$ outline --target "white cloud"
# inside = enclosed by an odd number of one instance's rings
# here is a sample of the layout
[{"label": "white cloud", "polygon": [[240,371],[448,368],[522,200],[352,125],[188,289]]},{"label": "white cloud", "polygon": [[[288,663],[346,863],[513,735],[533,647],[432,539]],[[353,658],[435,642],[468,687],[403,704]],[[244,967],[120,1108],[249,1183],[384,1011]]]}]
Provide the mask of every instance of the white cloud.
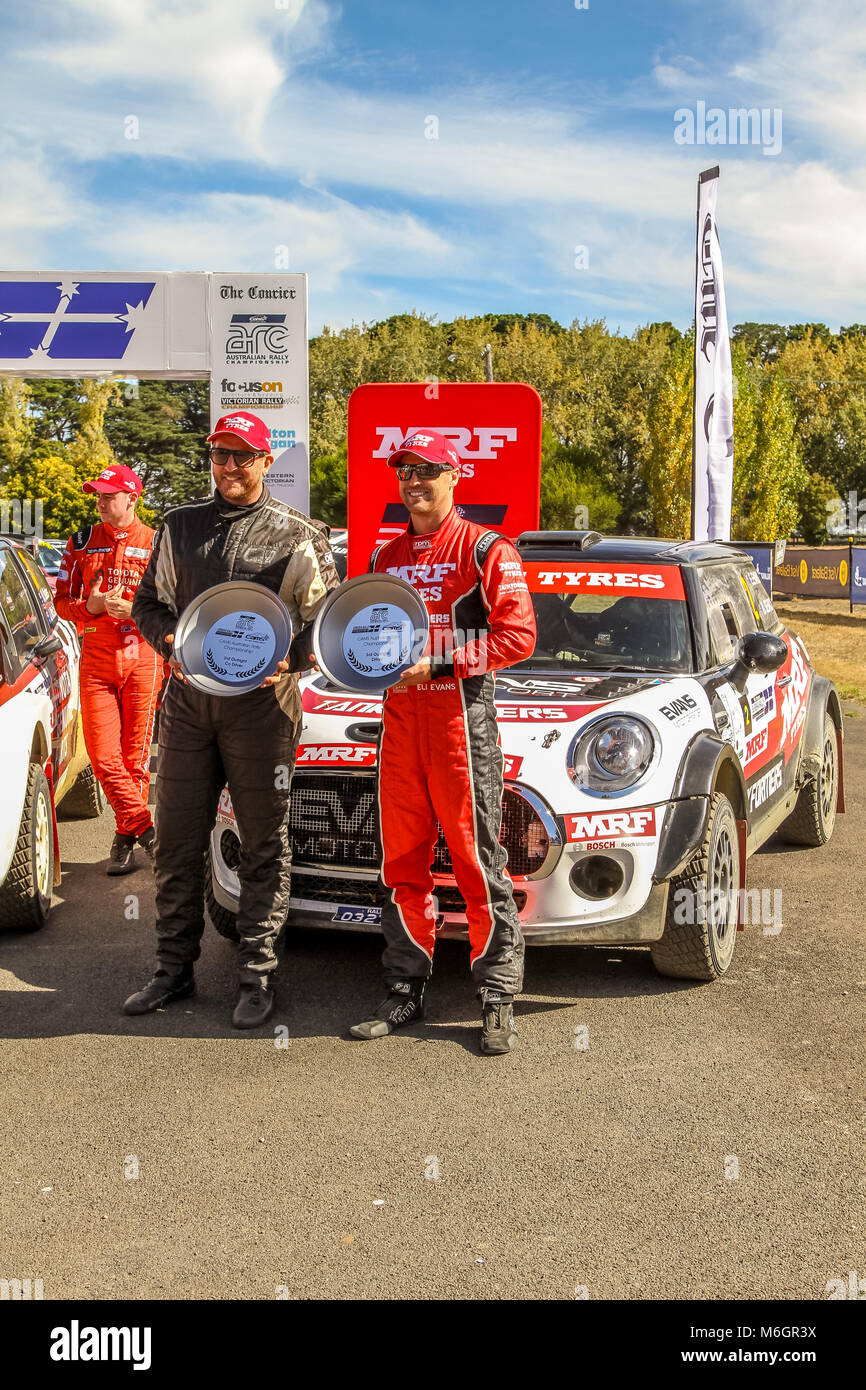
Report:
[{"label": "white cloud", "polygon": [[288,270],[309,272],[318,293],[336,292],[344,275],[362,269],[374,255],[387,262],[391,276],[432,277],[461,262],[462,252],[439,233],[409,214],[363,209],[336,198],[301,201],[235,194],[192,195],[174,210],[144,212],[133,208],[109,225],[93,228],[87,240],[92,251],[113,262],[120,248],[127,262],[149,268],[274,271],[276,249],[288,246]]},{"label": "white cloud", "polygon": [[[832,0],[820,8],[795,0],[781,12],[747,10],[759,33],[747,57],[713,74],[681,51],[659,55],[647,76],[594,110],[543,106],[496,86],[371,93],[323,81],[311,61],[326,51],[335,12],[324,4],[291,0],[288,10],[243,9],[231,0],[71,0],[65,25],[41,28],[39,41],[15,52],[5,75],[16,143],[3,168],[13,194],[0,213],[0,249],[7,262],[149,267],[271,270],[275,245],[290,246],[290,268],[310,271],[312,297],[327,319],[347,320],[408,307],[400,285],[408,279],[429,286],[426,306],[449,318],[455,304],[511,299],[514,308],[605,307],[633,321],[657,313],[684,323],[691,317],[694,187],[697,170],[719,155],[724,168],[719,210],[733,318],[866,318],[866,175],[862,55],[866,47],[866,20]],[[721,82],[725,105],[782,105],[786,146],[778,160],[763,159],[758,149],[683,149],[673,144],[673,109],[705,92],[711,102]],[[104,163],[124,194],[95,193],[92,176]],[[574,271],[574,245],[590,246],[590,272]],[[140,139],[124,140],[123,116],[139,115]],[[439,140],[425,140],[425,117],[439,117]],[[119,157],[137,162],[126,180]],[[668,133],[658,123],[670,105]],[[177,195],[179,168],[188,187]]]},{"label": "white cloud", "polygon": [[67,0],[65,8],[74,38],[47,25],[37,43],[22,50],[21,59],[64,73],[72,83],[99,88],[102,95],[121,94],[148,110],[155,110],[174,94],[187,107],[190,94],[220,113],[242,140],[257,144],[266,112],[291,66],[289,58],[278,59],[275,50],[291,39],[291,57],[297,61],[312,52],[321,41],[330,13],[318,0],[286,0],[285,7],[260,10],[229,0],[135,0]]}]

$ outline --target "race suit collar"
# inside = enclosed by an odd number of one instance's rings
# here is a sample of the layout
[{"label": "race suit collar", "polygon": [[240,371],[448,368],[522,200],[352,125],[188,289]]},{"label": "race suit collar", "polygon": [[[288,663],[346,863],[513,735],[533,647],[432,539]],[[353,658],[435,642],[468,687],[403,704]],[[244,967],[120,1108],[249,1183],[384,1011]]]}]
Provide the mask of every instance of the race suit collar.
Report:
[{"label": "race suit collar", "polygon": [[450,510],[444,519],[434,531],[421,534],[413,530],[411,518],[407,526],[407,533],[410,544],[413,548],[422,549],[437,545],[446,540],[462,519],[456,508],[453,504]]},{"label": "race suit collar", "polygon": [[258,499],[251,504],[239,505],[227,502],[218,491],[214,493],[214,504],[219,515],[226,520],[236,520],[243,516],[250,516],[263,508],[265,504],[271,500],[271,495],[263,481],[262,491]]}]

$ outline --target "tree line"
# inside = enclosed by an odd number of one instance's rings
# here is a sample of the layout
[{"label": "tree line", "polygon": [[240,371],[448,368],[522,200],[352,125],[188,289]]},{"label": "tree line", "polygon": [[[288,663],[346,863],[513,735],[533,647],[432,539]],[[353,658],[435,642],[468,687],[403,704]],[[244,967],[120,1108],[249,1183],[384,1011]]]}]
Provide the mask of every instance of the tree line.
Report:
[{"label": "tree line", "polygon": [[[309,343],[310,395],[311,512],[333,525],[346,523],[346,413],[351,390],[367,381],[484,381],[483,348],[490,342],[496,380],[529,382],[543,400],[542,526],[569,529],[579,514],[593,530],[680,537],[689,531],[694,334],[680,332],[669,322],[648,324],[625,336],[598,320],[563,326],[546,315],[503,314],[441,322],[430,316],[409,312],[375,324],[324,331]],[[814,544],[824,539],[834,500],[866,495],[866,325],[853,324],[834,334],[824,325],[741,324],[733,330],[735,460],[732,534],[736,540],[771,540],[798,532]],[[127,464],[143,476],[147,519],[156,523],[169,505],[207,494],[210,485],[205,443],[208,424],[208,390],[205,382],[6,380],[0,386],[0,499],[42,499],[44,534],[63,536],[92,517],[92,505],[79,487],[113,460]]]}]

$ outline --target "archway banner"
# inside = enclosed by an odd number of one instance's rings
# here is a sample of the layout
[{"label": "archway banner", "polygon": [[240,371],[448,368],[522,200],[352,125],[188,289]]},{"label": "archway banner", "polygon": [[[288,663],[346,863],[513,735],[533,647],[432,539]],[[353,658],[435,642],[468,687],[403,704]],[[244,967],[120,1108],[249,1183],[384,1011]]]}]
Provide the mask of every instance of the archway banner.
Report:
[{"label": "archway banner", "polygon": [[305,512],[309,504],[309,455],[307,321],[307,275],[299,273],[253,275],[201,272],[0,271],[0,375],[34,378],[166,378],[209,379],[211,387],[211,424],[235,408],[259,412],[271,431],[275,460],[268,481],[274,495]]},{"label": "archway banner", "polygon": [[537,530],[539,523],[542,401],[534,388],[525,383],[419,383],[368,383],[353,390],[348,402],[348,575],[365,572],[374,547],[404,530],[409,515],[400,500],[396,475],[386,466],[389,454],[408,434],[432,428],[452,439],[460,460],[460,478],[455,495],[456,506],[467,518],[515,539],[524,530]]}]

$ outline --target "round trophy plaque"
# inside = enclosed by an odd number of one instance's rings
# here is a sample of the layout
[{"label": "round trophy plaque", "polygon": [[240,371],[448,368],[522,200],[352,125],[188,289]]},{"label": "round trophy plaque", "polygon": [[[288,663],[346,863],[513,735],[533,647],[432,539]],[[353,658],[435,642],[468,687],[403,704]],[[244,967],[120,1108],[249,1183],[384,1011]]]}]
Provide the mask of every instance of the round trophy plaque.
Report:
[{"label": "round trophy plaque", "polygon": [[267,676],[274,674],[279,661],[286,657],[292,638],[292,628],[289,614],[281,599],[262,585],[245,581],[230,581],[211,588],[200,595],[188,606],[177,622],[173,651],[189,684],[202,693],[223,696],[245,693],[260,686]]},{"label": "round trophy plaque", "polygon": [[313,631],[313,644],[318,666],[331,684],[353,692],[379,692],[397,683],[405,670],[419,660],[424,651],[429,631],[429,617],[425,606],[414,588],[403,580],[391,575],[365,574],[350,580],[331,592],[317,614]]}]

